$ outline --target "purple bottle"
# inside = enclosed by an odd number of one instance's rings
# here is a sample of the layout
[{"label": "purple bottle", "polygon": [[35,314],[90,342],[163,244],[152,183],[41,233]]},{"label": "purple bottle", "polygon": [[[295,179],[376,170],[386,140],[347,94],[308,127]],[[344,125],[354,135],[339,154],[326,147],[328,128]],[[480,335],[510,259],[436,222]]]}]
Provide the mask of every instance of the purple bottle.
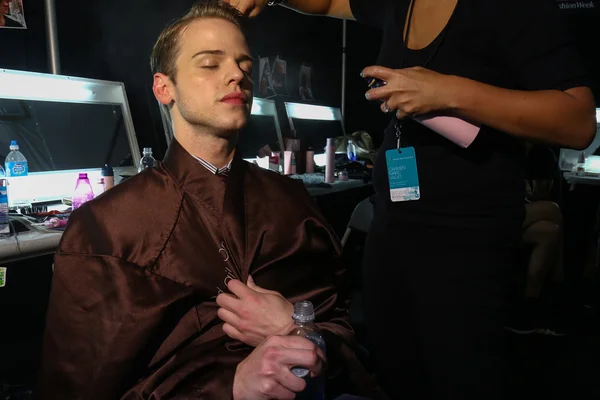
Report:
[{"label": "purple bottle", "polygon": [[74,210],[80,207],[84,203],[94,198],[94,194],[90,182],[88,178],[87,173],[80,173],[76,185],[74,193],[72,200],[72,209]]}]

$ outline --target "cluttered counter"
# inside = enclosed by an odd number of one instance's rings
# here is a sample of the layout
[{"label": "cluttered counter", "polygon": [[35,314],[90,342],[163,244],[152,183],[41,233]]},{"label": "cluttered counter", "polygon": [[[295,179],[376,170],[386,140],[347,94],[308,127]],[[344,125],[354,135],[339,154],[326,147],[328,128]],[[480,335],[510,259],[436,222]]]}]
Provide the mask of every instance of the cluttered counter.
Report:
[{"label": "cluttered counter", "polygon": [[[89,192],[99,194],[135,173],[135,169],[130,167],[114,168],[105,167],[78,171],[60,171],[31,173],[21,177],[8,178],[3,182],[8,182],[8,186],[0,186],[0,193],[4,193],[5,199],[10,198],[8,218],[1,226],[0,249],[0,265],[51,254],[55,252],[67,223],[73,202],[80,203],[85,200],[94,198],[85,191],[78,195],[80,184],[83,189],[83,182],[89,187]],[[75,185],[75,195],[66,197],[65,193],[72,192]]]},{"label": "cluttered counter", "polygon": [[[9,222],[10,233],[0,239],[0,265],[54,253],[58,245],[67,222],[71,204],[69,199],[63,199],[60,206],[51,207],[54,211],[48,211],[48,200],[38,199],[32,207],[18,208],[25,213],[13,211],[9,213]],[[355,205],[362,200],[372,194],[372,187],[369,182],[359,179],[337,179],[332,183],[323,183],[323,174],[290,175],[290,179],[302,180],[309,194],[315,199],[323,213],[338,235],[342,233]],[[30,177],[41,182],[46,178],[42,174]],[[94,170],[88,174],[95,177]],[[73,180],[70,175],[66,180]]]}]

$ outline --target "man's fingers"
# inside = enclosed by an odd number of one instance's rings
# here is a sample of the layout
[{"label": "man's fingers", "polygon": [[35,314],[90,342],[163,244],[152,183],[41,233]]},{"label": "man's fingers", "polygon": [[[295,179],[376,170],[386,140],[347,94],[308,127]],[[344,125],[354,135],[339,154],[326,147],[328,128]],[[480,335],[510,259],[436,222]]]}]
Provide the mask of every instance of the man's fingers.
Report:
[{"label": "man's fingers", "polygon": [[275,355],[282,357],[279,360],[292,366],[300,365],[310,369],[313,376],[319,375],[326,364],[326,357],[322,349],[306,338],[301,336],[274,336],[269,339],[273,345],[283,348]]},{"label": "man's fingers", "polygon": [[279,362],[290,367],[298,366],[307,368],[308,369],[313,369],[318,366],[320,358],[315,350],[291,349],[279,349],[277,356]]},{"label": "man's fingers", "polygon": [[247,297],[255,294],[255,292],[242,282],[236,279],[228,281],[227,285],[230,291],[234,294],[240,299],[243,299]]},{"label": "man's fingers", "polygon": [[219,308],[217,313],[219,318],[223,321],[227,323],[236,327],[236,329],[240,329],[240,321],[241,321],[237,314],[225,308]]},{"label": "man's fingers", "polygon": [[222,293],[217,296],[216,301],[217,305],[218,305],[223,308],[227,309],[234,312],[240,308],[242,304],[242,301],[229,294],[223,293]]},{"label": "man's fingers", "polygon": [[311,377],[313,377],[320,376],[324,371],[326,367],[327,363],[327,362],[323,353],[319,351],[318,357],[319,355],[318,361],[314,368],[311,368]]},{"label": "man's fingers", "polygon": [[288,349],[282,350],[278,355],[280,364],[282,363],[290,368],[297,367],[302,367],[308,369],[311,377],[313,377],[321,375],[326,364],[324,356],[320,349],[317,348],[313,350],[306,350]]},{"label": "man's fingers", "polygon": [[283,367],[279,374],[276,377],[277,382],[287,389],[293,392],[297,393],[301,392],[305,389],[307,384],[305,380],[294,375],[288,367]]},{"label": "man's fingers", "polygon": [[289,400],[293,400],[296,398],[296,394],[283,386],[275,380],[270,380],[263,383],[263,387],[261,391],[265,398],[274,399]]},{"label": "man's fingers", "polygon": [[242,341],[243,335],[233,326],[228,323],[225,323],[222,328],[225,334],[231,338],[237,340]]},{"label": "man's fingers", "polygon": [[276,293],[276,292],[266,289],[263,288],[257,285],[251,275],[248,276],[247,284],[248,288],[257,292],[262,293],[270,294],[272,293]]},{"label": "man's fingers", "polygon": [[306,338],[301,336],[272,336],[269,340],[270,343],[276,346],[292,349],[309,350],[314,350],[317,346],[312,342]]}]

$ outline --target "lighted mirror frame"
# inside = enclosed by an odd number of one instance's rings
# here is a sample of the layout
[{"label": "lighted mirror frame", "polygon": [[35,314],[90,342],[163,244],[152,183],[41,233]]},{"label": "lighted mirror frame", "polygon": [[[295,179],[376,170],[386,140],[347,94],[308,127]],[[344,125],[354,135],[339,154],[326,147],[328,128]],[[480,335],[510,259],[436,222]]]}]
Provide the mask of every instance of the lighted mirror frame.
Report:
[{"label": "lighted mirror frame", "polygon": [[137,169],[141,156],[124,84],[120,82],[107,81],[84,78],[5,69],[0,69],[0,99],[49,101],[54,102],[113,105],[120,106],[133,163]]},{"label": "lighted mirror frame", "polygon": [[340,108],[299,103],[285,102],[285,107],[289,123],[291,129],[295,130],[293,119],[301,119],[321,121],[339,121],[341,125],[343,134],[346,135],[346,133],[343,118]]}]

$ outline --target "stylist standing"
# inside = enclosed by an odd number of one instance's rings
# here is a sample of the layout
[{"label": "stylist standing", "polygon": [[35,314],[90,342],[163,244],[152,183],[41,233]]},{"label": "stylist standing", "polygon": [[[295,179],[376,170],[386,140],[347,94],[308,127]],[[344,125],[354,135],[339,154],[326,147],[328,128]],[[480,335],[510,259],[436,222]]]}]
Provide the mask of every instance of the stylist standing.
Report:
[{"label": "stylist standing", "polygon": [[[596,132],[595,103],[571,35],[567,33],[554,0],[273,0],[268,5],[279,4],[305,13],[352,19],[382,29],[383,41],[377,65],[363,69],[364,78],[376,78],[388,84],[366,91],[367,99],[381,102],[382,112],[390,112],[391,120],[373,172],[376,192],[375,216],[367,241],[364,278],[368,335],[378,379],[392,399],[505,399],[505,366],[502,347],[505,297],[524,218],[524,139],[580,149],[588,146]],[[411,117],[432,113],[459,117],[481,127],[475,140],[466,150],[414,121]],[[419,191],[403,198],[390,194],[390,181],[398,180],[394,169],[403,169],[419,187]],[[247,16],[255,16],[267,5],[265,0],[227,0]],[[391,159],[395,152],[409,157]]]}]

